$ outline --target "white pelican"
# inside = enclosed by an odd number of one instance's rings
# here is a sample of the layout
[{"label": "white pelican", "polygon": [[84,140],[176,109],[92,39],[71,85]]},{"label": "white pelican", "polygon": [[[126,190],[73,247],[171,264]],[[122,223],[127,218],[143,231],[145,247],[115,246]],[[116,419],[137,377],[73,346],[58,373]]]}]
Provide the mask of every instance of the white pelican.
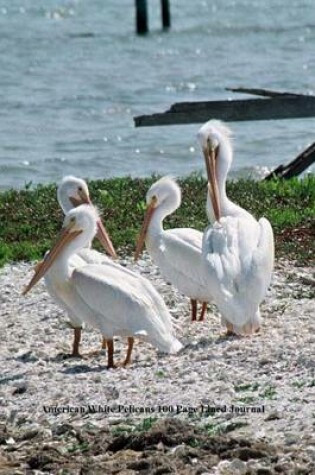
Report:
[{"label": "white pelican", "polygon": [[[65,215],[72,209],[82,204],[92,204],[90,199],[89,190],[86,182],[82,179],[70,175],[65,177],[64,177],[58,186],[57,191],[57,196],[58,202]],[[91,242],[86,247],[75,255],[78,256],[86,263],[92,264],[93,263],[98,264],[104,262],[112,262],[108,257],[101,253],[91,249]],[[98,230],[96,235],[98,238],[99,233],[106,238],[107,242],[105,249],[113,259],[117,259],[117,254],[104,226],[102,224],[100,218],[97,224]],[[78,258],[78,264],[80,262]]]},{"label": "white pelican", "polygon": [[207,201],[207,209],[210,219],[218,221],[205,230],[202,247],[205,273],[211,294],[214,298],[229,332],[240,334],[248,334],[258,330],[261,322],[259,306],[265,295],[270,283],[274,260],[274,241],[272,227],[267,219],[262,218],[258,221],[248,212],[232,202],[227,198],[225,189],[226,177],[232,161],[232,149],[228,129],[218,121],[208,121],[199,131],[199,137],[204,155],[207,169],[209,197]]},{"label": "white pelican", "polygon": [[200,320],[203,320],[209,299],[209,289],[203,285],[202,278],[203,267],[202,262],[202,232],[189,228],[179,228],[168,230],[163,230],[163,221],[165,217],[173,213],[181,204],[181,190],[175,181],[169,177],[163,177],[151,186],[146,195],[147,209],[142,228],[140,232],[136,248],[135,259],[139,257],[145,243],[150,256],[159,268],[164,278],[170,282],[182,293],[191,299],[192,309],[192,321],[196,321],[197,307],[197,301],[203,302]]},{"label": "white pelican", "polygon": [[[234,203],[227,197],[226,190],[226,184],[227,176],[233,160],[233,151],[231,139],[232,133],[228,127],[220,121],[216,120],[210,120],[203,125],[199,130],[198,137],[205,159],[208,178],[216,182],[217,186],[213,189],[209,181],[208,186],[207,204],[206,207],[209,220],[213,224],[218,218],[218,212],[222,218],[228,216],[241,217],[251,219],[255,219],[252,215],[240,206]],[[215,195],[215,201],[219,209],[213,209],[213,201],[211,197],[213,192]]]},{"label": "white pelican", "polygon": [[[57,189],[57,196],[58,202],[65,215],[73,208],[85,203],[90,205],[91,203],[88,187],[85,181],[79,178],[72,176],[65,176],[59,185]],[[62,288],[59,277],[56,273],[47,273],[45,276],[45,283],[49,293],[59,305],[66,310],[70,321],[69,324],[74,331],[74,338],[71,356],[79,356],[79,347],[81,338],[81,334],[83,322],[79,316],[74,314],[70,307],[66,305],[62,298]],[[69,264],[73,269],[88,264],[93,264],[112,263],[111,259],[101,253],[91,249],[91,242],[88,242],[86,247],[82,249],[77,253],[72,255]],[[105,249],[112,258],[117,257],[114,247],[100,218],[97,223],[97,236],[101,241]],[[106,341],[103,340],[101,348],[106,349]]]},{"label": "white pelican", "polygon": [[89,205],[82,205],[68,212],[65,218],[63,228],[58,240],[49,253],[37,268],[33,277],[23,292],[24,296],[47,272],[57,275],[61,286],[60,293],[63,301],[79,319],[99,330],[107,341],[108,351],[108,367],[115,367],[113,357],[114,348],[113,339],[115,335],[127,336],[129,345],[127,355],[123,364],[127,366],[130,362],[133,340],[135,336],[144,337],[161,351],[169,353],[176,353],[183,347],[173,334],[172,318],[165,305],[163,300],[148,280],[118,265],[113,266],[89,264],[75,269],[71,266],[71,257],[91,242],[95,235],[99,218],[96,209]]}]

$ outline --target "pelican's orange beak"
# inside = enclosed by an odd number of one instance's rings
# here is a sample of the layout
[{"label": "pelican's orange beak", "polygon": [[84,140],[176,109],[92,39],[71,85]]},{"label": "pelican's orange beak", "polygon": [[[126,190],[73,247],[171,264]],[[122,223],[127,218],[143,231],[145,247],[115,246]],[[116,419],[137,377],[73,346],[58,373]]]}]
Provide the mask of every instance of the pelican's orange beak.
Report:
[{"label": "pelican's orange beak", "polygon": [[213,208],[215,217],[218,222],[221,216],[220,205],[219,191],[216,176],[216,162],[218,150],[218,147],[215,148],[211,143],[208,143],[208,147],[205,147],[203,150],[205,161],[207,173],[208,181],[210,185],[209,189],[209,193]]},{"label": "pelican's orange beak", "polygon": [[100,218],[97,222],[97,232],[96,236],[103,246],[104,248],[113,259],[117,259],[117,255],[111,240]]},{"label": "pelican's orange beak", "polygon": [[149,204],[148,204],[146,212],[143,223],[137,242],[135,254],[134,258],[136,262],[137,261],[143,250],[145,242],[147,232],[154,212],[156,208],[157,201],[155,197],[154,196]]},{"label": "pelican's orange beak", "polygon": [[[111,240],[108,233],[107,233],[106,229],[101,220],[97,221],[97,232],[96,237],[101,243],[105,250],[113,259],[117,259],[117,255]],[[78,192],[80,198],[78,199],[77,197],[71,196],[68,198],[74,207],[78,207],[82,204],[86,204],[93,205],[88,193],[83,189]]]},{"label": "pelican's orange beak", "polygon": [[89,194],[83,189],[81,190],[79,190],[78,193],[79,198],[76,196],[69,196],[69,199],[71,203],[75,208],[81,205],[82,204],[88,204],[92,205],[92,203]]},{"label": "pelican's orange beak", "polygon": [[45,256],[44,260],[40,262],[35,266],[34,270],[35,272],[31,280],[25,288],[22,293],[24,295],[30,291],[32,287],[36,285],[39,280],[43,277],[53,264],[64,248],[68,244],[73,241],[76,237],[82,233],[82,230],[77,230],[73,229],[73,225],[69,225],[63,229],[59,236],[59,237],[48,254]]}]

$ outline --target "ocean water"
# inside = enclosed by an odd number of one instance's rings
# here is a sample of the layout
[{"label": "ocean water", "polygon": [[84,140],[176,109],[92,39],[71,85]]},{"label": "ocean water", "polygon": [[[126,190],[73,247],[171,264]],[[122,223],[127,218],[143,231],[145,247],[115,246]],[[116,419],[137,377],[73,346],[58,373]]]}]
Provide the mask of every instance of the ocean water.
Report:
[{"label": "ocean water", "polygon": [[[173,102],[233,98],[242,96],[224,91],[226,87],[240,86],[268,88],[313,94],[315,87],[315,0],[179,0],[171,0],[172,28],[168,33],[161,32],[159,0],[149,0],[150,34],[144,38],[135,35],[134,0],[0,0],[0,188],[21,187],[29,183],[54,182],[69,173],[88,178],[120,176],[146,176],[155,173],[182,176],[203,170],[203,161],[196,138],[199,125],[141,128],[134,128],[133,117],[137,115],[165,111]],[[235,158],[231,176],[248,174],[259,176],[276,166],[293,158],[314,140],[315,119],[230,123],[234,133]]]}]

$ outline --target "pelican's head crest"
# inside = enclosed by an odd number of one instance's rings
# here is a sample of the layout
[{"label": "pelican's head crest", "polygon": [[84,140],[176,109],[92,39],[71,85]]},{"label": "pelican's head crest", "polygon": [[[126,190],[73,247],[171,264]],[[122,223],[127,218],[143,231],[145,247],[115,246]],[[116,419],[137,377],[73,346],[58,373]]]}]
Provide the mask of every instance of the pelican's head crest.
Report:
[{"label": "pelican's head crest", "polygon": [[199,130],[197,134],[198,139],[202,148],[203,149],[208,148],[210,143],[214,148],[216,148],[224,143],[230,143],[232,136],[232,131],[222,122],[218,120],[210,120],[203,125]]},{"label": "pelican's head crest", "polygon": [[179,207],[181,200],[181,190],[179,186],[173,177],[169,176],[164,176],[153,184],[148,191],[146,195],[146,201],[148,206],[151,202],[155,202],[155,207],[157,207],[162,203],[168,201],[174,202],[174,206]]}]

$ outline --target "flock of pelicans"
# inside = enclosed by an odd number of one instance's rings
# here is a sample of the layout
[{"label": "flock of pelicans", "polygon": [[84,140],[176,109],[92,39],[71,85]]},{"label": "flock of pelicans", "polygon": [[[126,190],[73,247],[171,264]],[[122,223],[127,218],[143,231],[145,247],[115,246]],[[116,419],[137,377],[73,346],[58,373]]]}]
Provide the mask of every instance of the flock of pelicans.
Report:
[{"label": "flock of pelicans", "polygon": [[[174,212],[181,204],[181,190],[175,181],[168,177],[162,178],[153,184],[146,194],[147,210],[137,244],[135,258],[139,257],[145,244],[150,255],[166,280],[191,299],[192,320],[197,320],[197,301],[202,304],[199,320],[203,320],[208,302],[215,302],[220,312],[228,334],[250,335],[259,329],[261,322],[259,306],[265,295],[270,283],[274,260],[274,244],[273,233],[270,223],[264,217],[257,221],[252,215],[229,199],[226,194],[226,180],[233,154],[229,129],[220,121],[209,121],[200,128],[198,135],[206,164],[208,187],[206,208],[210,224],[203,233],[190,228],[163,230],[163,219]],[[176,353],[183,347],[173,331],[176,326],[162,298],[149,280],[115,262],[116,254],[110,239],[96,209],[92,206],[87,185],[83,180],[70,176],[63,179],[58,188],[58,201],[65,215],[62,230],[57,241],[41,262],[36,265],[32,279],[24,290],[24,296],[44,275],[48,292],[67,313],[74,331],[74,338],[72,355],[78,355],[82,326],[85,322],[101,332],[103,339],[102,346],[107,349],[109,368],[115,368],[113,336],[128,338],[128,347],[125,360],[120,365],[129,365],[135,337],[146,339],[159,350],[168,353]],[[91,249],[91,244],[96,235],[111,257]]]}]

